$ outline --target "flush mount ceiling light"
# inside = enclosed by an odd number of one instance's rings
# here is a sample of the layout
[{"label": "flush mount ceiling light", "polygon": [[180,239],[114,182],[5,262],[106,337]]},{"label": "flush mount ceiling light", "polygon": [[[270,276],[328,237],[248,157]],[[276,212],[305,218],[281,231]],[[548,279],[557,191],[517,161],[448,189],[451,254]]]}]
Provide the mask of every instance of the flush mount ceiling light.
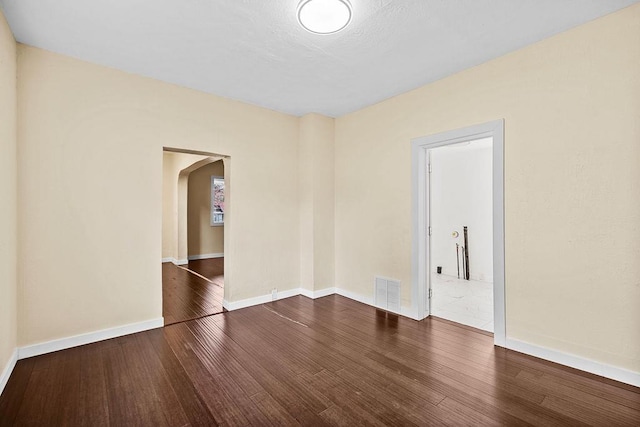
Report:
[{"label": "flush mount ceiling light", "polygon": [[351,5],[348,0],[303,0],[298,4],[297,15],[299,23],[307,30],[313,33],[320,34],[329,34],[337,32],[343,29],[350,23],[352,15],[352,10]]}]

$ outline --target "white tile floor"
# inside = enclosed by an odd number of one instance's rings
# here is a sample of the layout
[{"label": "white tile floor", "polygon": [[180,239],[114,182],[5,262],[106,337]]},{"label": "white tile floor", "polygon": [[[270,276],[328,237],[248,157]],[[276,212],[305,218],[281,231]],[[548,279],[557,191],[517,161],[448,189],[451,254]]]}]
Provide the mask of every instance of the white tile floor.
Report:
[{"label": "white tile floor", "polygon": [[438,317],[491,332],[494,330],[493,317],[493,283],[470,280],[470,281],[463,280],[456,277],[432,273],[432,297],[431,314]]}]

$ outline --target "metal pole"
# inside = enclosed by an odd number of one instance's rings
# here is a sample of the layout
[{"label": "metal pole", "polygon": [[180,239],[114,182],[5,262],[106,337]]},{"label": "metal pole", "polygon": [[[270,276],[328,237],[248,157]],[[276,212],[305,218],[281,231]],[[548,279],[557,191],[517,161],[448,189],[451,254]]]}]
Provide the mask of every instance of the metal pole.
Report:
[{"label": "metal pole", "polygon": [[470,279],[469,264],[469,260],[468,239],[468,230],[467,226],[464,226],[463,229],[464,234],[465,256],[465,279],[468,280]]},{"label": "metal pole", "polygon": [[457,272],[458,280],[460,277],[460,272],[459,255],[459,245],[460,244],[456,243],[456,250],[457,268]]}]

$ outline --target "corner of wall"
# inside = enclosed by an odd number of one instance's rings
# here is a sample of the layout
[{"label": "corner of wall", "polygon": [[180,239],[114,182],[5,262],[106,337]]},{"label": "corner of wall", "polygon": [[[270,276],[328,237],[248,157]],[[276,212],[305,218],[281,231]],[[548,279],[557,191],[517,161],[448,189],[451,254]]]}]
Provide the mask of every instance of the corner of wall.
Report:
[{"label": "corner of wall", "polygon": [[299,179],[300,223],[300,283],[303,288],[315,291],[334,286],[335,278],[334,266],[335,262],[335,178],[334,169],[335,119],[314,113],[299,118]]},{"label": "corner of wall", "polygon": [[0,249],[0,371],[0,391],[1,393],[15,365],[18,330],[18,228],[17,149],[17,113],[18,109],[17,86],[17,43],[0,8],[0,121],[3,125],[0,130],[0,196],[0,241],[5,242]]}]

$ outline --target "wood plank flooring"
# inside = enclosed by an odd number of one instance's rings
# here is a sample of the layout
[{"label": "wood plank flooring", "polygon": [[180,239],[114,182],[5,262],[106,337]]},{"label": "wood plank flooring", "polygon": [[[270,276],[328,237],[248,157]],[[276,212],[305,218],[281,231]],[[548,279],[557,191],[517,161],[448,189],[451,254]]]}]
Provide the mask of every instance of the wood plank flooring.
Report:
[{"label": "wood plank flooring", "polygon": [[276,425],[402,426],[451,425],[640,426],[640,389],[493,346],[492,337],[436,318],[418,322],[385,313],[336,295],[314,301],[300,296],[274,302],[19,361],[0,400],[0,425],[145,426]]},{"label": "wood plank flooring", "polygon": [[213,258],[209,259],[189,261],[187,268],[200,274],[208,278],[220,287],[224,287],[224,258]]},{"label": "wood plank flooring", "polygon": [[223,258],[217,258],[195,261],[191,261],[185,267],[209,279],[212,283],[171,263],[162,263],[163,291],[163,316],[167,325],[194,319],[209,315],[217,314],[223,312],[224,262]]}]

